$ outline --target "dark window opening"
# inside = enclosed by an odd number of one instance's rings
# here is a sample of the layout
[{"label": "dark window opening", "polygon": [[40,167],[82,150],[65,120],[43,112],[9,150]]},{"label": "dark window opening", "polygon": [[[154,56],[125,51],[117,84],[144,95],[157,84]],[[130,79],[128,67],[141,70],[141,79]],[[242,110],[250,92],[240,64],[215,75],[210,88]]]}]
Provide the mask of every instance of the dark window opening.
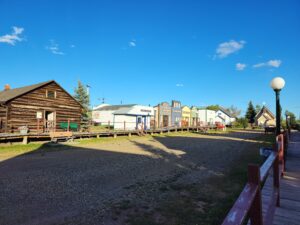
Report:
[{"label": "dark window opening", "polygon": [[53,99],[57,96],[56,95],[55,91],[47,91],[46,95],[47,93],[47,96],[45,97],[52,99]]}]

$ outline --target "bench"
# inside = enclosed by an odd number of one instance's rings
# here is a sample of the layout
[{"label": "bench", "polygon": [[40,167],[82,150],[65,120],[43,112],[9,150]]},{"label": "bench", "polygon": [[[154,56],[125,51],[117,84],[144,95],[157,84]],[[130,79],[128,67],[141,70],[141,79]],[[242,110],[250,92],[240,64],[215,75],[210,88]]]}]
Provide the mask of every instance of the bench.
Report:
[{"label": "bench", "polygon": [[73,140],[74,139],[73,134],[74,133],[69,131],[61,132],[55,132],[53,131],[49,133],[51,140],[51,141],[56,143],[60,140],[66,141],[71,140]]}]

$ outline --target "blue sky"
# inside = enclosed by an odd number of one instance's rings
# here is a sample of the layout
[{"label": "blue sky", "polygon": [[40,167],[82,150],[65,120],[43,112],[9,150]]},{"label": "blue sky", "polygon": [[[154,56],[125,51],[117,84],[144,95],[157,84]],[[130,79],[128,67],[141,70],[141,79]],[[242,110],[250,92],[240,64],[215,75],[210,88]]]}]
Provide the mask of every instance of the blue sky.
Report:
[{"label": "blue sky", "polygon": [[274,112],[274,94],[269,85],[272,77],[281,76],[286,80],[286,86],[281,94],[283,108],[295,112],[298,118],[300,111],[299,93],[300,75],[299,53],[300,49],[300,2],[296,0],[248,1],[239,0],[233,1],[163,1],[116,1],[112,0],[98,1],[26,1],[0,0],[0,88],[7,84],[16,87],[54,79],[71,93],[79,80],[91,86],[91,105],[100,104],[99,98],[105,97],[107,102],[113,104],[125,103],[156,104],[162,101],[181,100],[183,104],[200,106],[212,104],[219,104],[225,106],[235,105],[244,111],[250,99],[255,104],[265,103]]}]

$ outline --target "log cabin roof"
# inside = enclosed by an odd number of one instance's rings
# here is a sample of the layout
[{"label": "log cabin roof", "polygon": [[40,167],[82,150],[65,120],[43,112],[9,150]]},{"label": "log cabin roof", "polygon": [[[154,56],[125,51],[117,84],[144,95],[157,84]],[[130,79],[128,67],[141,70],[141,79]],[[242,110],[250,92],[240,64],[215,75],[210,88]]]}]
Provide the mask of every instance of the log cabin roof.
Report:
[{"label": "log cabin roof", "polygon": [[0,102],[1,104],[5,104],[10,101],[16,98],[28,93],[44,86],[54,82],[57,85],[72,98],[82,107],[83,107],[76,99],[65,90],[56,82],[54,80],[50,80],[50,81],[43,82],[36,84],[31,85],[18,88],[11,89],[7,90],[4,90],[0,92]]}]

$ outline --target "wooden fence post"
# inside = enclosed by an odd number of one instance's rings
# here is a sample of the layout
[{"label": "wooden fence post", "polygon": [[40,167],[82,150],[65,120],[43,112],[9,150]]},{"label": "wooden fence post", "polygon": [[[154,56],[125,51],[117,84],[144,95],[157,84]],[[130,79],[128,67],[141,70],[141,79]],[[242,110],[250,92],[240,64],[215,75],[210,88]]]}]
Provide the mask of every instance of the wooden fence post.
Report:
[{"label": "wooden fence post", "polygon": [[126,121],[124,121],[124,131],[126,131]]},{"label": "wooden fence post", "polygon": [[249,164],[248,167],[248,182],[253,185],[256,185],[258,188],[251,208],[249,212],[251,223],[251,225],[263,225],[262,210],[262,201],[261,197],[260,180],[260,170],[259,166],[251,164]]}]

